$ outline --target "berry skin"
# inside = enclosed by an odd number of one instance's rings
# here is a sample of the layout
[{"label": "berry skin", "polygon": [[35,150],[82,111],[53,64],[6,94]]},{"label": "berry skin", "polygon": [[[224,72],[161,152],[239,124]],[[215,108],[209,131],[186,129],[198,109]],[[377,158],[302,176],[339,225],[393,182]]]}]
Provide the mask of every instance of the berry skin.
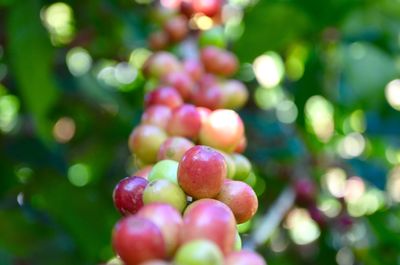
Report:
[{"label": "berry skin", "polygon": [[164,29],[168,36],[170,41],[174,42],[178,42],[185,38],[189,32],[187,19],[183,16],[178,16],[168,20],[164,25]]},{"label": "berry skin", "polygon": [[172,109],[173,109],[182,105],[183,104],[183,100],[179,93],[172,87],[164,86],[156,89],[148,93],[145,98],[145,103],[146,107],[147,107],[158,104],[167,106]]},{"label": "berry skin", "polygon": [[235,181],[227,179],[225,182],[223,187],[216,199],[226,204],[232,211],[235,217],[238,224],[244,223],[252,218],[256,212],[258,208],[258,200],[256,195],[252,188],[247,184],[241,181]]},{"label": "berry skin", "polygon": [[181,236],[182,243],[190,242],[190,241],[198,239],[205,239],[210,240],[217,244],[225,255],[233,251],[236,239],[236,224],[235,219],[230,209],[225,204],[213,199],[202,199],[196,201],[190,205],[189,205],[184,214],[183,221],[183,226]]},{"label": "berry skin", "polygon": [[120,220],[114,227],[112,238],[113,248],[123,261],[128,265],[138,265],[143,262],[154,259],[164,259],[166,256],[166,249],[164,240],[161,231],[154,223],[147,219],[136,216],[130,216]]},{"label": "berry skin", "polygon": [[119,211],[123,215],[135,214],[143,205],[143,193],[145,188],[148,184],[148,181],[145,179],[140,177],[132,176],[133,177],[128,177],[121,180],[116,186],[113,193],[113,198],[115,206]]},{"label": "berry skin", "polygon": [[168,106],[162,105],[151,105],[143,114],[141,120],[142,124],[150,124],[155,125],[165,130],[167,127],[168,122],[170,119],[172,115],[172,111],[171,110]]},{"label": "berry skin", "polygon": [[244,134],[244,126],[242,121],[239,115],[235,112],[231,110],[223,109],[219,109],[214,111],[209,115],[207,119],[202,125],[200,133],[200,143],[229,153],[233,151],[237,146],[240,142]]},{"label": "berry skin", "polygon": [[170,86],[176,89],[184,100],[187,100],[193,93],[194,87],[195,85],[193,81],[189,75],[185,72],[183,71],[179,71],[181,72],[173,72],[166,75],[163,79],[163,84]]},{"label": "berry skin", "polygon": [[165,160],[167,159],[177,161],[179,162],[183,156],[185,152],[194,146],[193,142],[183,137],[178,136],[174,136],[167,139],[160,147],[157,158],[160,162],[160,160]]},{"label": "berry skin", "polygon": [[197,138],[201,128],[201,117],[197,110],[196,106],[189,104],[183,104],[183,105],[175,109],[174,110],[168,124],[167,130],[170,135],[179,136],[190,138],[194,139]]},{"label": "berry skin", "polygon": [[225,179],[227,176],[227,166],[223,155],[211,148],[206,146],[195,146],[188,150],[184,155],[179,164],[178,171],[178,183],[186,193],[196,199],[203,198],[211,198],[216,196],[220,192]]},{"label": "berry skin", "polygon": [[227,256],[226,255],[225,263],[223,264],[228,265],[266,265],[266,263],[262,257],[258,254],[254,252],[247,250],[240,250],[242,251],[234,252],[232,253]]},{"label": "berry skin", "polygon": [[137,213],[137,217],[138,216],[145,218],[153,222],[160,230],[164,238],[167,250],[168,256],[172,257],[176,250],[179,244],[179,234],[183,224],[182,216],[176,209],[171,206],[167,204],[161,203],[153,203],[145,206]]},{"label": "berry skin", "polygon": [[219,14],[220,13],[222,8],[223,2],[222,0],[193,0],[193,9],[195,13],[202,13],[206,15],[207,16],[212,17]]},{"label": "berry skin", "polygon": [[157,161],[157,154],[160,147],[163,142],[167,139],[167,135],[164,130],[154,125],[142,124],[135,128],[130,135],[128,144],[131,151],[134,154],[145,164],[151,164]]},{"label": "berry skin", "polygon": [[294,189],[296,196],[296,201],[301,205],[307,205],[312,203],[315,202],[316,194],[317,193],[315,184],[310,179],[304,178],[300,178],[302,179],[297,179],[294,184]]}]

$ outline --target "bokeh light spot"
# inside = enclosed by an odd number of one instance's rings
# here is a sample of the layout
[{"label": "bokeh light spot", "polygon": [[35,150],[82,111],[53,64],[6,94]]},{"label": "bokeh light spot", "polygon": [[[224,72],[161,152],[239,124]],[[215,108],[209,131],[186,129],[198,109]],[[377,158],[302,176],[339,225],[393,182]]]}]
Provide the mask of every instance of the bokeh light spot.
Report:
[{"label": "bokeh light spot", "polygon": [[268,52],[258,57],[257,57],[253,63],[254,72],[258,82],[263,86],[267,88],[271,88],[277,86],[281,81],[283,77],[284,73],[284,66],[283,62],[281,58],[278,53],[272,52]]},{"label": "bokeh light spot", "polygon": [[61,117],[55,124],[53,128],[53,135],[56,140],[61,143],[65,143],[70,141],[73,137],[75,135],[76,127],[74,120],[68,117]]},{"label": "bokeh light spot", "polygon": [[92,65],[92,59],[89,53],[84,49],[80,47],[75,47],[68,52],[66,58],[67,66],[72,75],[76,76],[80,76],[87,73],[90,69]]},{"label": "bokeh light spot", "polygon": [[90,182],[91,178],[91,171],[88,165],[82,163],[78,163],[71,166],[68,171],[68,178],[71,183],[72,184],[79,187],[82,187],[86,185]]},{"label": "bokeh light spot", "polygon": [[400,111],[400,79],[395,79],[387,84],[385,91],[385,95],[387,100],[391,107],[392,107],[396,110]]}]

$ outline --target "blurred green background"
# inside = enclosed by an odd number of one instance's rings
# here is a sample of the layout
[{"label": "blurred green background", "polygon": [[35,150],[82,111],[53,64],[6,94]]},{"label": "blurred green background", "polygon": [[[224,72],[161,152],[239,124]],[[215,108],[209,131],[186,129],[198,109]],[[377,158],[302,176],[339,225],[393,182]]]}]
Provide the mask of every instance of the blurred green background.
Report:
[{"label": "blurred green background", "polygon": [[[322,185],[317,206],[333,221],[323,229],[318,228],[304,209],[295,206],[268,242],[259,248],[270,265],[309,264],[350,264],[387,265],[400,264],[400,117],[400,50],[400,0],[330,0],[326,1],[298,0],[229,0],[230,8],[236,12],[227,22],[225,33],[242,65],[237,77],[248,85],[252,96],[250,102],[240,113],[245,121],[249,145],[246,154],[253,162],[255,187],[260,203],[259,214],[264,213],[290,181],[290,175],[306,174]],[[112,204],[112,191],[117,181],[132,172],[132,163],[127,146],[128,134],[140,119],[145,83],[139,69],[148,54],[146,38],[154,28],[151,1],[117,0],[56,1],[34,0],[0,0],[0,264],[42,264],[100,264],[113,256],[110,240],[112,227],[119,217]],[[337,227],[337,218],[345,208],[352,219],[352,227],[344,232]]]}]

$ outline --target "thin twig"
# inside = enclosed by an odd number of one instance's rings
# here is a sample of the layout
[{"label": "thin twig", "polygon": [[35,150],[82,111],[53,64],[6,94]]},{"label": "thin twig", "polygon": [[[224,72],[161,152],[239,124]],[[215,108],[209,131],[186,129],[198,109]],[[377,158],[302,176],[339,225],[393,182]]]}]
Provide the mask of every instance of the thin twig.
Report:
[{"label": "thin twig", "polygon": [[280,195],[275,202],[262,218],[257,221],[254,226],[254,229],[251,234],[249,239],[245,243],[243,248],[255,250],[254,249],[263,244],[269,239],[275,230],[279,225],[286,214],[290,209],[293,205],[295,200],[295,193],[291,187],[287,187]]}]

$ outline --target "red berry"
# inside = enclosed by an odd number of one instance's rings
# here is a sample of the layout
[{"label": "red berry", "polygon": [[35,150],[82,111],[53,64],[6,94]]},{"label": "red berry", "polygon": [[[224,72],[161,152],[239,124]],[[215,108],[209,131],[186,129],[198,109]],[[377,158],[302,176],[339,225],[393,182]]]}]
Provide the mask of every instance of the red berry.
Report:
[{"label": "red berry", "polygon": [[141,121],[144,124],[148,124],[155,125],[163,129],[166,129],[169,121],[172,115],[172,111],[171,110],[168,106],[164,105],[152,105],[143,113]]},{"label": "red berry", "polygon": [[161,50],[165,49],[168,45],[168,35],[163,31],[159,31],[152,33],[149,37],[149,45],[152,50]]},{"label": "red berry", "polygon": [[209,115],[207,120],[203,124],[200,133],[200,142],[205,145],[228,152],[232,152],[237,146],[240,142],[244,134],[244,126],[242,121],[239,115],[233,110],[220,109],[214,111]]},{"label": "red berry", "polygon": [[204,73],[204,70],[202,64],[197,60],[192,59],[188,59],[184,61],[183,66],[184,71],[195,81],[199,81],[202,77]]},{"label": "red berry", "polygon": [[300,178],[302,179],[297,179],[294,184],[294,188],[297,202],[302,205],[307,205],[314,202],[315,201],[316,193],[316,187],[314,183],[314,182],[307,178]]},{"label": "red berry", "polygon": [[188,242],[197,239],[205,239],[210,240],[217,244],[225,255],[231,252],[234,246],[236,235],[236,223],[233,215],[230,209],[225,204],[213,199],[201,199],[191,204],[184,213],[183,222],[184,222],[181,235],[182,243]]},{"label": "red berry", "polygon": [[142,168],[134,173],[132,176],[141,177],[145,179],[148,179],[148,177],[151,171],[153,166],[146,166]]},{"label": "red berry", "polygon": [[184,100],[188,99],[191,95],[193,92],[195,84],[194,83],[192,79],[184,72],[174,72],[167,74],[163,79],[163,83],[176,89]]},{"label": "red berry", "polygon": [[223,155],[211,148],[206,146],[195,146],[188,150],[184,155],[179,164],[178,171],[178,183],[187,194],[195,198],[211,198],[216,196],[220,192],[227,174],[227,166]]},{"label": "red berry", "polygon": [[238,224],[243,223],[249,220],[253,217],[257,210],[258,206],[258,201],[257,197],[255,193],[251,187],[245,183],[241,181],[235,181],[227,179],[225,182],[221,191],[216,198],[218,200],[226,204],[232,211],[235,217]]},{"label": "red berry", "polygon": [[194,92],[192,96],[192,102],[197,106],[205,107],[213,110],[219,108],[221,104],[222,97],[222,93],[219,86],[211,86],[209,87],[197,87]]},{"label": "red berry", "polygon": [[190,104],[184,104],[174,110],[168,124],[167,130],[170,135],[187,137],[190,138],[197,138],[201,128],[201,117],[197,110],[195,106]]},{"label": "red berry", "polygon": [[164,240],[160,229],[151,221],[141,217],[135,216],[130,216],[120,220],[115,226],[113,233],[113,248],[123,261],[128,265],[138,265],[143,262],[155,259],[164,259],[166,256],[166,249]]},{"label": "red berry", "polygon": [[183,104],[183,102],[182,98],[178,92],[173,88],[172,87],[164,86],[165,87],[160,87],[148,93],[145,97],[145,104],[147,107],[153,105],[159,104],[160,105],[165,105],[173,109]]},{"label": "red berry", "polygon": [[223,2],[222,0],[193,0],[193,9],[195,13],[202,13],[210,17],[212,17],[220,13],[222,8]]},{"label": "red berry", "polygon": [[228,265],[266,265],[266,263],[262,257],[257,253],[247,250],[241,250],[241,251],[230,253],[227,257],[226,255],[225,263],[223,264]]},{"label": "red berry", "polygon": [[189,140],[183,137],[175,136],[177,137],[171,137],[166,140],[161,146],[159,150],[158,155],[157,157],[159,161],[168,159],[177,161],[179,162],[183,156],[185,152],[194,146],[194,144]]},{"label": "red berry", "polygon": [[172,256],[176,250],[178,246],[179,242],[179,234],[183,224],[183,221],[180,213],[176,209],[171,206],[167,204],[161,203],[154,203],[143,206],[136,215],[147,219],[153,222],[160,230],[164,238],[167,250],[168,256]]},{"label": "red berry", "polygon": [[143,205],[143,192],[148,183],[146,179],[140,177],[132,176],[133,177],[128,177],[121,180],[116,186],[113,193],[113,198],[115,206],[120,212],[123,215],[135,214]]},{"label": "red berry", "polygon": [[164,26],[164,29],[168,35],[169,39],[173,42],[176,42],[180,41],[186,37],[189,31],[188,24],[188,22],[186,18],[182,16],[179,16],[172,18],[167,21]]}]

